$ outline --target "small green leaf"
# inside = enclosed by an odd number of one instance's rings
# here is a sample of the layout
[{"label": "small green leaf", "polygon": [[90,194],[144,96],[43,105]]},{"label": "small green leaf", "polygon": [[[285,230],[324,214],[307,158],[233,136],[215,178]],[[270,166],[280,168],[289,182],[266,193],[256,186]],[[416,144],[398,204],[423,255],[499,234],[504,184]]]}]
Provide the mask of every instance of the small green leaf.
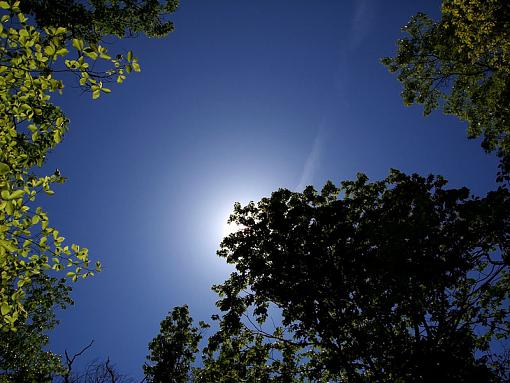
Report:
[{"label": "small green leaf", "polygon": [[10,167],[7,164],[0,162],[0,175],[2,175],[6,174],[10,171]]},{"label": "small green leaf", "polygon": [[5,9],[10,9],[10,6],[8,2],[4,1],[0,1],[0,8]]},{"label": "small green leaf", "polygon": [[83,50],[84,46],[83,40],[77,39],[73,39],[72,42],[73,47],[80,51]]},{"label": "small green leaf", "polygon": [[49,56],[53,56],[55,53],[55,48],[51,45],[49,45],[44,48],[44,52]]},{"label": "small green leaf", "polygon": [[85,54],[92,59],[95,60],[98,58],[98,54],[96,52],[92,51],[89,52],[85,51]]},{"label": "small green leaf", "polygon": [[20,198],[25,194],[24,190],[16,190],[10,194],[10,199],[16,199]]},{"label": "small green leaf", "polygon": [[11,201],[7,201],[5,211],[6,209],[6,211],[9,215],[13,215],[14,211],[14,206]]},{"label": "small green leaf", "polygon": [[11,307],[5,302],[2,302],[0,310],[2,315],[6,315],[11,311]]},{"label": "small green leaf", "polygon": [[62,48],[56,51],[57,56],[58,55],[61,56],[65,56],[69,51],[65,48]]},{"label": "small green leaf", "polygon": [[24,23],[29,19],[26,16],[20,13],[18,15],[18,20],[21,22],[19,23]]},{"label": "small green leaf", "polygon": [[100,89],[97,89],[93,91],[92,94],[92,98],[95,99],[99,98],[100,96]]}]

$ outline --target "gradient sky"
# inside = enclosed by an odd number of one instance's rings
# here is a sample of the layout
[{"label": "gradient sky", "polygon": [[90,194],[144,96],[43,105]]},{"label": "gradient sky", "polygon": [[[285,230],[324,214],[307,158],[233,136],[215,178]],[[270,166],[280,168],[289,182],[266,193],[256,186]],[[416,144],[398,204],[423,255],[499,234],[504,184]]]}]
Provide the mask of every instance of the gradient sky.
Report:
[{"label": "gradient sky", "polygon": [[404,108],[400,96],[401,84],[378,62],[381,57],[394,54],[401,27],[419,10],[437,17],[440,1],[322,0],[318,1],[290,0],[184,0],[173,18],[177,30],[165,39],[128,39],[110,46],[111,53],[132,49],[142,64],[142,72],[129,77],[122,86],[114,86],[111,94],[94,101],[70,86],[59,100],[71,120],[70,132],[48,160],[48,169],[60,168],[69,181],[56,189],[57,194],[44,202],[52,223],[70,240],[89,248],[93,260],[100,259],[105,271],[90,279],[74,284],[75,306],[60,314],[62,323],[51,335],[53,351],[74,353],[94,339],[96,344],[81,361],[109,356],[121,372],[140,378],[148,343],[159,331],[159,323],[173,306],[188,304],[195,319],[207,320],[215,311],[211,284],[223,282],[231,268],[214,255],[225,230],[225,223],[234,202],[255,201],[281,187],[301,191],[308,183],[320,187],[328,178],[337,183],[354,177],[357,172],[364,172],[373,180],[384,178],[391,167],[410,172],[442,174],[455,186],[469,186],[475,194],[484,193],[494,185],[496,158],[484,154],[477,141],[466,141],[464,124],[438,113],[424,119],[421,107]]}]

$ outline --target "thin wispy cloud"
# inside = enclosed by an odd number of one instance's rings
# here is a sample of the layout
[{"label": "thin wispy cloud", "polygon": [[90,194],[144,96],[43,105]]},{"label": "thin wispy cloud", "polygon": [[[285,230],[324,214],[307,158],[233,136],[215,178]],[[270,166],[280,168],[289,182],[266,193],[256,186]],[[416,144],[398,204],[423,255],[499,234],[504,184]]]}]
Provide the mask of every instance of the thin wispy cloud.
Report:
[{"label": "thin wispy cloud", "polygon": [[320,156],[322,148],[322,128],[319,128],[313,142],[312,147],[308,155],[304,164],[299,183],[296,188],[296,191],[301,191],[307,186],[313,183],[313,179],[314,175],[320,164]]},{"label": "thin wispy cloud", "polygon": [[350,43],[350,48],[353,49],[357,48],[368,35],[371,29],[372,23],[375,13],[375,4],[369,0],[355,0],[354,11],[351,23],[349,43]]}]

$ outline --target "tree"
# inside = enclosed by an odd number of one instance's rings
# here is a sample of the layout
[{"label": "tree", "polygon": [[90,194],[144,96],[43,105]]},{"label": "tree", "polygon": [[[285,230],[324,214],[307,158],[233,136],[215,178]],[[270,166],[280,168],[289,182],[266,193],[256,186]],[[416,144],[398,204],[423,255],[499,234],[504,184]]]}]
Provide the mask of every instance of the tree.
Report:
[{"label": "tree", "polygon": [[[201,339],[200,330],[192,325],[192,320],[187,306],[175,307],[161,323],[160,332],[149,344],[149,354],[147,358],[149,362],[144,365],[144,373],[147,382],[156,383],[183,383],[188,381],[190,370],[195,358],[195,354],[198,350],[198,344]],[[199,326],[202,328],[208,327],[202,321]]]},{"label": "tree", "polygon": [[70,287],[66,285],[63,279],[59,280],[47,276],[41,273],[33,278],[32,282],[26,287],[25,309],[30,313],[27,321],[17,325],[17,332],[7,331],[0,332],[0,382],[31,383],[35,381],[40,383],[51,382],[53,376],[63,373],[63,369],[60,356],[44,350],[48,342],[47,332],[58,324],[55,313],[55,307],[65,308],[73,303],[69,295]]},{"label": "tree", "polygon": [[85,352],[89,350],[93,344],[93,340],[89,344],[71,356],[66,350],[65,355],[65,366],[54,381],[64,383],[132,383],[135,381],[127,376],[119,373],[108,357],[106,361],[102,361],[96,360],[89,362],[83,371],[79,372],[74,372],[74,364],[77,359],[83,356]]},{"label": "tree", "polygon": [[417,13],[402,30],[408,35],[397,42],[397,53],[395,57],[381,60],[392,72],[396,72],[403,86],[402,97],[405,105],[423,104],[425,116],[437,108],[468,122],[468,138],[482,137],[482,148],[488,152],[495,151],[500,158],[500,181],[510,170],[510,4],[504,0],[443,0],[441,19],[435,22],[423,13]]},{"label": "tree", "polygon": [[217,304],[223,315],[212,318],[219,321],[219,330],[211,336],[203,355],[203,368],[194,369],[192,382],[250,382],[263,381],[286,382],[408,382],[448,381],[453,382],[504,382],[510,372],[502,350],[510,332],[509,318],[510,255],[509,251],[510,193],[504,186],[482,198],[470,196],[467,188],[447,189],[445,180],[441,177],[409,175],[393,170],[385,180],[371,183],[361,173],[355,181],[344,181],[339,188],[328,182],[320,193],[308,186],[302,194],[281,189],[259,202],[242,207],[238,203],[230,220],[241,228],[223,240],[218,254],[237,268],[224,283],[213,287],[220,297]]},{"label": "tree", "polygon": [[[25,300],[32,281],[49,270],[66,271],[66,278],[75,281],[81,277],[87,277],[100,270],[100,264],[90,265],[87,249],[74,244],[68,245],[57,229],[50,226],[47,214],[33,203],[40,193],[53,194],[52,184],[65,182],[58,168],[54,174],[42,176],[34,170],[42,166],[48,153],[60,143],[69,123],[62,110],[51,102],[51,93],[63,91],[64,83],[58,76],[63,73],[74,75],[80,87],[92,94],[93,100],[112,91],[105,84],[115,81],[122,84],[128,73],[141,71],[138,61],[131,51],[112,57],[101,43],[102,38],[111,33],[122,38],[127,33],[144,32],[151,36],[161,36],[172,30],[172,22],[164,20],[165,12],[174,12],[178,2],[170,0],[163,4],[156,1],[104,1],[94,0],[87,4],[81,1],[61,0],[53,2],[8,0],[0,2],[0,126],[0,265],[2,272],[0,283],[0,330],[14,331],[19,323],[30,317]],[[25,16],[23,10],[35,16],[37,25],[32,25],[32,20]]]},{"label": "tree", "polygon": [[21,8],[24,13],[34,15],[39,28],[50,27],[64,27],[72,37],[82,39],[90,43],[97,43],[105,36],[113,35],[122,38],[127,34],[128,36],[142,32],[150,37],[162,37],[173,31],[173,23],[165,17],[174,12],[179,4],[178,0],[167,0],[163,2],[156,0],[123,0],[119,1],[101,0],[78,1],[74,0],[59,0],[50,2],[43,0],[34,0],[21,3]]},{"label": "tree", "polygon": [[75,379],[74,379],[69,382],[76,383],[133,383],[136,381],[129,377],[118,372],[112,364],[108,358],[106,361],[94,361],[88,364],[84,372],[79,376]]},{"label": "tree", "polygon": [[[0,38],[2,42],[0,49],[0,119],[1,123],[0,138],[0,264],[2,272],[0,284],[0,329],[15,329],[15,324],[29,317],[24,300],[34,278],[50,269],[58,271],[67,269],[67,277],[75,281],[80,277],[92,276],[94,270],[99,270],[100,265],[90,266],[87,250],[75,244],[67,245],[57,229],[50,227],[47,214],[39,207],[32,206],[36,196],[42,192],[52,196],[51,184],[65,181],[58,170],[50,176],[41,176],[34,173],[33,168],[42,165],[48,152],[60,143],[68,125],[68,121],[60,108],[50,102],[51,93],[63,90],[63,82],[53,76],[62,71],[78,76],[80,86],[91,91],[94,99],[111,90],[103,86],[103,78],[117,77],[118,81],[122,81],[128,68],[139,70],[137,61],[130,52],[126,57],[111,58],[101,45],[86,45],[81,39],[73,39],[72,43],[76,56],[72,59],[65,59],[70,53],[66,44],[66,29],[62,27],[49,27],[40,32],[28,24],[29,20],[19,11],[19,1],[11,2],[1,1],[0,6],[5,12],[0,20]],[[111,67],[99,72],[90,69],[89,63],[99,60],[109,63]]]}]

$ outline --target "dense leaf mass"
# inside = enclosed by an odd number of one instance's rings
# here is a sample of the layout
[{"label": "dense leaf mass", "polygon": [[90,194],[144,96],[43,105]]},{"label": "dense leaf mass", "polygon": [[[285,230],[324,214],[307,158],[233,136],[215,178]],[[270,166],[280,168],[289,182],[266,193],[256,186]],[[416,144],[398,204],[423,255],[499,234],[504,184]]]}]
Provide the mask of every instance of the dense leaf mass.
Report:
[{"label": "dense leaf mass", "polygon": [[52,26],[65,27],[76,38],[81,38],[88,42],[96,43],[104,37],[110,35],[114,35],[120,38],[138,33],[143,33],[150,37],[162,37],[173,31],[174,27],[172,21],[168,20],[167,16],[175,11],[179,4],[178,0],[166,0],[162,2],[158,0],[90,0],[86,1],[74,0],[30,0],[22,3],[22,9],[25,13],[34,15],[38,26],[42,28]]},{"label": "dense leaf mass", "polygon": [[[122,38],[141,32],[149,36],[162,36],[172,31],[173,25],[166,17],[177,8],[177,1],[171,0],[161,3],[156,0],[136,1],[109,1],[93,0],[86,2],[79,0],[31,1],[8,0],[0,2],[0,269],[0,382],[49,382],[59,374],[68,383],[70,371],[63,368],[60,357],[46,350],[48,340],[47,331],[56,325],[54,309],[58,306],[64,307],[70,303],[68,282],[94,275],[101,267],[100,263],[91,264],[87,249],[67,241],[60,231],[50,225],[48,215],[36,202],[41,194],[53,195],[52,185],[66,181],[58,169],[48,175],[41,175],[41,169],[48,154],[59,145],[68,129],[69,121],[61,108],[53,103],[54,92],[62,93],[66,83],[74,78],[81,91],[89,92],[94,100],[112,91],[107,83],[122,83],[129,73],[141,71],[138,59],[130,51],[112,56],[101,40],[112,35]],[[107,361],[102,372],[108,373],[113,371]],[[54,275],[65,276],[65,279],[54,279]]]},{"label": "dense leaf mass", "polygon": [[[495,344],[509,335],[509,255],[510,193],[502,187],[483,198],[470,197],[468,189],[445,189],[446,181],[439,177],[422,177],[393,171],[385,181],[369,183],[366,176],[360,174],[356,180],[343,182],[340,189],[328,182],[319,194],[310,186],[301,194],[282,189],[256,204],[237,205],[231,220],[243,228],[223,240],[219,254],[237,268],[225,283],[214,287],[221,297],[217,305],[223,312],[219,333],[212,337],[209,347],[220,354],[217,359],[243,336],[246,342],[237,347],[238,355],[257,348],[268,357],[261,373],[278,381],[341,381],[358,382],[431,381],[435,379],[456,382],[496,381],[499,372],[501,380],[508,372]],[[261,324],[266,323],[272,306],[281,309],[281,327],[271,334],[247,320],[251,315]],[[288,364],[279,361],[269,368],[271,351],[285,349],[284,345],[294,348]]]},{"label": "dense leaf mass", "polygon": [[148,361],[144,366],[145,378],[147,382],[154,383],[187,383],[190,373],[191,366],[195,359],[195,354],[198,350],[198,343],[202,337],[199,330],[192,326],[192,319],[187,306],[181,306],[173,309],[161,323],[160,332],[149,344],[149,352]]},{"label": "dense leaf mass", "polygon": [[53,377],[63,372],[60,356],[46,350],[48,339],[47,331],[55,327],[58,323],[55,312],[56,307],[64,308],[73,303],[69,296],[70,288],[66,285],[64,280],[59,280],[47,276],[42,273],[33,278],[26,291],[25,307],[29,314],[28,321],[17,325],[17,332],[7,331],[0,332],[0,382],[33,383],[31,382],[46,383],[51,382]]},{"label": "dense leaf mass", "polygon": [[443,0],[441,18],[437,23],[422,13],[415,15],[403,29],[407,36],[399,41],[396,57],[383,59],[383,63],[393,72],[397,72],[403,86],[402,97],[406,105],[417,103],[424,105],[424,113],[429,114],[433,109],[440,108],[446,113],[454,115],[468,122],[468,134],[469,138],[482,137],[482,146],[487,152],[496,151],[501,160],[502,176],[510,171],[510,3],[505,0]]}]

